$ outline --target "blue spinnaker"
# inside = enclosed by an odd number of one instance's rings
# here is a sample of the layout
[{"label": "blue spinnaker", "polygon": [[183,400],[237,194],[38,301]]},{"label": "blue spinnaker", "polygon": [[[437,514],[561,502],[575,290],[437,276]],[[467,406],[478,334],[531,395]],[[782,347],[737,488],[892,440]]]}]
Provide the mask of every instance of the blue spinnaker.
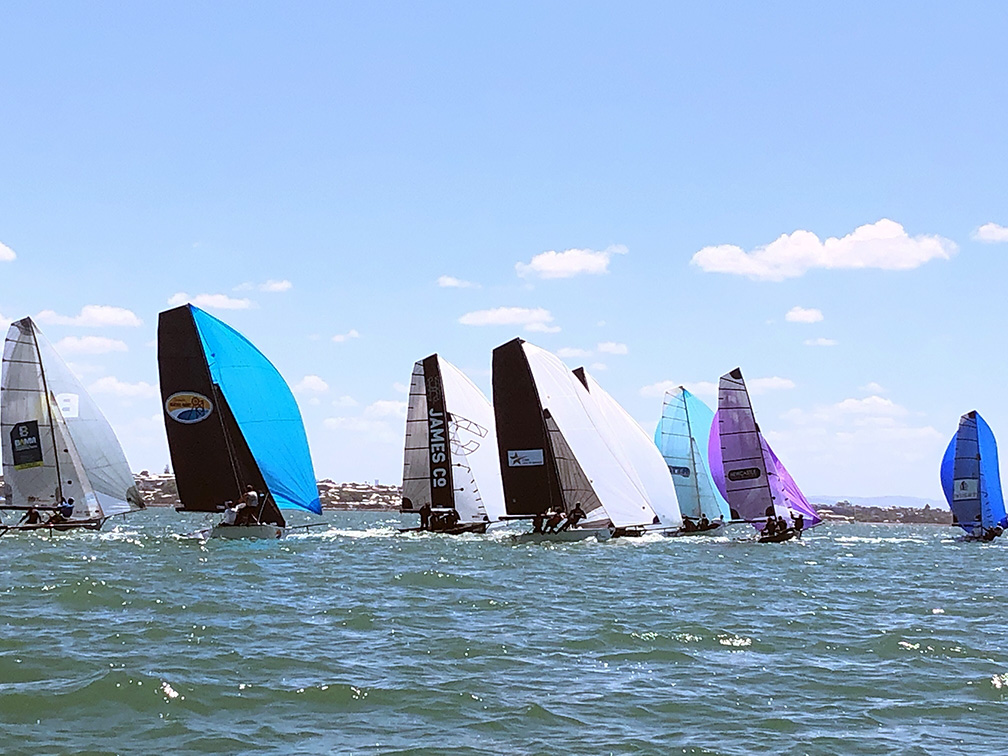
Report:
[{"label": "blue spinnaker", "polygon": [[320,499],[304,426],[298,406],[286,382],[268,359],[242,335],[224,323],[198,308],[190,306],[203,346],[212,378],[220,389],[278,507],[303,509],[321,515]]},{"label": "blue spinnaker", "polygon": [[990,427],[977,412],[973,411],[961,416],[957,433],[950,442],[943,457],[940,472],[941,482],[944,494],[958,524],[970,535],[981,536],[986,531],[997,526],[1008,527],[1008,520],[1000,480],[996,441]]}]

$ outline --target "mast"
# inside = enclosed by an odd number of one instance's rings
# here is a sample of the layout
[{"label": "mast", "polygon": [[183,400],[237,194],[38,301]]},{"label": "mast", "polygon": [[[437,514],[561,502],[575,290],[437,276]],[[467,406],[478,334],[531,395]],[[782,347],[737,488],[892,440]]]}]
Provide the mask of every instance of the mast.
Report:
[{"label": "mast", "polygon": [[696,493],[698,508],[702,517],[703,511],[696,461],[691,423],[689,413],[688,404],[685,393],[685,388],[681,386],[681,395],[683,400],[684,412],[686,421],[687,437],[690,450],[690,455],[694,486]]},{"label": "mast", "polygon": [[39,347],[35,329],[34,322],[30,320],[33,342],[38,360],[39,366],[48,413],[51,437],[53,445],[54,457],[57,479],[57,496],[61,504],[63,500],[62,476],[59,464],[59,450],[56,442],[55,429],[55,422],[53,417],[51,397],[48,388],[44,365]]}]

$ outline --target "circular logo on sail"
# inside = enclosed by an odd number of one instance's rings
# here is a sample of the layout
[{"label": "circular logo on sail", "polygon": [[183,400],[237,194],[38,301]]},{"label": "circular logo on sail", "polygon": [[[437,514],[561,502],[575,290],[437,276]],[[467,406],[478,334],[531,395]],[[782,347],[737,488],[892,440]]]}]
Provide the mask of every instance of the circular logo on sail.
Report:
[{"label": "circular logo on sail", "polygon": [[193,424],[202,421],[212,413],[213,405],[207,397],[199,393],[185,391],[172,394],[165,402],[165,410],[172,419],[183,424]]}]

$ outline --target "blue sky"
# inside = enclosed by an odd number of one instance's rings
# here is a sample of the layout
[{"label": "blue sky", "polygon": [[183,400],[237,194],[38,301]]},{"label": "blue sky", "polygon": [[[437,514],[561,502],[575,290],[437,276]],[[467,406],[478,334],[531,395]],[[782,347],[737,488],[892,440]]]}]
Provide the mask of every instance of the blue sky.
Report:
[{"label": "blue sky", "polygon": [[1004,283],[1008,278],[1007,7],[997,4],[743,4],[381,3],[29,4],[5,8],[0,43],[0,321],[33,315],[106,410],[134,468],[162,468],[168,457],[159,407],[154,339],[158,312],[186,295],[249,336],[297,388],[319,476],[399,481],[406,387],[414,361],[436,350],[489,391],[491,349],[517,335],[584,365],[650,431],[660,414],[662,387],[684,382],[711,404],[717,376],[739,365],[752,384],[758,421],[801,486],[810,494],[940,496],[937,465],[961,413],[975,408],[1008,439],[1008,411],[999,380],[1004,364]]}]

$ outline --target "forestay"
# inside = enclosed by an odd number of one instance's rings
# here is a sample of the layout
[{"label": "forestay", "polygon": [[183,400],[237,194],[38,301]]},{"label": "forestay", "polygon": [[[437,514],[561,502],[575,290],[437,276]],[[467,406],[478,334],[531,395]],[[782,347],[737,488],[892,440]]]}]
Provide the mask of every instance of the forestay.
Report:
[{"label": "forestay", "polygon": [[16,506],[54,506],[64,499],[74,499],[74,519],[97,519],[142,508],[142,503],[123,451],[111,427],[93,399],[29,317],[11,324],[4,347],[3,374],[0,383],[0,428],[2,432],[5,482],[9,485],[10,504]]}]

